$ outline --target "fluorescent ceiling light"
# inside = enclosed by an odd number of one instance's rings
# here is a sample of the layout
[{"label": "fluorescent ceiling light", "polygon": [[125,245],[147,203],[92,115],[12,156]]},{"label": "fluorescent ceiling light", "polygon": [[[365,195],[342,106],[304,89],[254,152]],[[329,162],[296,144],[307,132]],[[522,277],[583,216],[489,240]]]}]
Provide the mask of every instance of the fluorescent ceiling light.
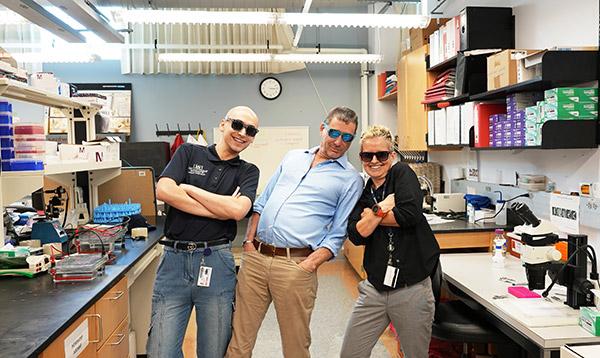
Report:
[{"label": "fluorescent ceiling light", "polygon": [[84,28],[95,33],[96,34],[105,41],[111,43],[124,43],[124,37],[108,23],[107,18],[95,7],[86,0],[49,0],[49,1],[70,15],[68,16],[78,23],[83,24]]},{"label": "fluorescent ceiling light", "polygon": [[94,62],[100,59],[97,55],[91,54],[77,54],[65,52],[57,53],[45,53],[39,52],[33,53],[11,53],[11,55],[17,62],[24,63],[87,63]]},{"label": "fluorescent ceiling light", "polygon": [[307,26],[338,27],[336,26],[349,27],[394,28],[423,28],[429,26],[430,16],[420,15],[386,14],[363,14],[297,13],[256,12],[244,11],[203,11],[163,10],[124,10],[121,15],[124,21],[134,23],[184,23],[207,24],[273,24]]},{"label": "fluorescent ceiling light", "polygon": [[55,35],[69,42],[85,42],[84,37],[77,31],[55,16],[38,4],[32,0],[0,0],[0,4],[17,13],[38,26],[51,32]]},{"label": "fluorescent ceiling light", "polygon": [[216,54],[208,53],[163,53],[158,55],[158,62],[272,62],[290,62],[313,63],[379,63],[383,56],[375,54],[250,54],[228,53],[220,53]]}]

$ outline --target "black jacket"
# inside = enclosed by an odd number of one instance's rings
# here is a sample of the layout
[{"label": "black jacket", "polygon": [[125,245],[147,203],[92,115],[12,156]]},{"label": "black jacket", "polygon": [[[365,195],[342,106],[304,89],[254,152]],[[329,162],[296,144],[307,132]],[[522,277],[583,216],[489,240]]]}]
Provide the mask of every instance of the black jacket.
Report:
[{"label": "black jacket", "polygon": [[385,196],[394,192],[395,200],[394,216],[400,227],[392,227],[378,226],[369,237],[364,238],[356,231],[356,224],[361,218],[361,214],[364,208],[371,207],[375,204],[372,191],[372,179],[368,180],[360,198],[349,218],[348,229],[349,239],[356,245],[365,245],[365,251],[363,263],[369,282],[380,291],[388,291],[393,289],[383,284],[388,262],[388,230],[392,230],[395,249],[393,253],[393,266],[399,267],[399,274],[397,288],[417,283],[430,276],[439,258],[439,246],[428,223],[422,212],[423,197],[417,177],[413,171],[406,163],[398,162],[391,167],[384,184],[375,191],[376,200],[381,202],[385,188]]}]

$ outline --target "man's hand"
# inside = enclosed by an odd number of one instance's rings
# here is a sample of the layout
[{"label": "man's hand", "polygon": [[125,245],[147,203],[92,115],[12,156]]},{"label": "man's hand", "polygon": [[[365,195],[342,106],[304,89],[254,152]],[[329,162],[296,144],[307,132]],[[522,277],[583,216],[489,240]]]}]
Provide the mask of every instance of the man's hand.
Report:
[{"label": "man's hand", "polygon": [[373,210],[370,208],[364,208],[361,214],[361,219],[365,217],[366,216],[370,215],[374,215]]},{"label": "man's hand", "polygon": [[315,272],[316,271],[318,267],[315,263],[309,262],[309,260],[302,260],[298,265],[303,269],[311,273]]},{"label": "man's hand", "polygon": [[244,252],[247,252],[256,251],[256,249],[252,241],[247,240],[243,242],[243,246],[242,247]]},{"label": "man's hand", "polygon": [[395,204],[394,193],[390,194],[382,201],[378,203],[379,207],[386,213],[393,209],[395,206]]}]

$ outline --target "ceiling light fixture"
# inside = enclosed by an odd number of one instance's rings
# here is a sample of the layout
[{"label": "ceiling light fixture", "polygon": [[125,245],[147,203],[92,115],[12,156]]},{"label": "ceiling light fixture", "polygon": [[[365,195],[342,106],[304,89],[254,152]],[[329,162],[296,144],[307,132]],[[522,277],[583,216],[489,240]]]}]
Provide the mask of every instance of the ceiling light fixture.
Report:
[{"label": "ceiling light fixture", "polygon": [[91,63],[100,60],[99,56],[92,54],[80,54],[63,52],[61,53],[30,52],[28,53],[11,53],[11,55],[18,63]]},{"label": "ceiling light fixture", "polygon": [[306,26],[337,27],[399,28],[423,28],[428,26],[431,17],[425,15],[379,14],[299,13],[285,13],[238,11],[225,12],[219,11],[148,10],[147,10],[125,10],[121,13],[123,21],[134,23],[184,23],[207,24],[272,24]]},{"label": "ceiling light fixture", "polygon": [[209,53],[163,53],[158,55],[158,62],[289,62],[312,63],[377,63],[381,61],[382,56],[377,54],[284,54],[250,54],[228,53],[219,53],[215,54]]}]

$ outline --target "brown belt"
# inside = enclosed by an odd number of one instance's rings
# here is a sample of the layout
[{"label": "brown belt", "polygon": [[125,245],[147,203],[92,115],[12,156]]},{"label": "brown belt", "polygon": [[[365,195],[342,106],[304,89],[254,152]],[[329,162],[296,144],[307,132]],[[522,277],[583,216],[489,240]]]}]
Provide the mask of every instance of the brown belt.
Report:
[{"label": "brown belt", "polygon": [[290,256],[297,257],[306,257],[310,255],[313,251],[312,249],[308,248],[281,248],[266,244],[261,242],[257,240],[254,240],[253,243],[256,249],[262,254],[268,256],[287,256],[287,250],[289,250]]}]

